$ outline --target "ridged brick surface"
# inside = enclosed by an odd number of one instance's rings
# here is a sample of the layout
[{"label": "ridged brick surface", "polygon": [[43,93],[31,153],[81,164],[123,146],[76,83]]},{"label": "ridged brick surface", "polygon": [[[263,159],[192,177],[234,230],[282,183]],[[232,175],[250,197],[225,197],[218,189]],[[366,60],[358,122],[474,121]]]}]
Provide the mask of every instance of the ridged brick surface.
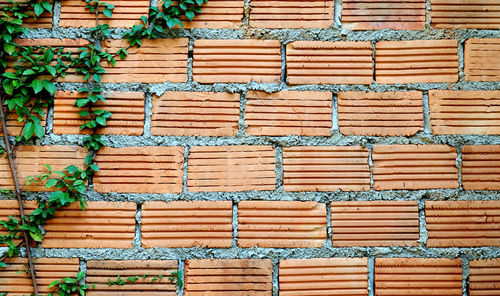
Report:
[{"label": "ridged brick surface", "polygon": [[494,258],[496,259],[474,260],[469,261],[469,296],[500,295],[500,258]]},{"label": "ridged brick surface", "polygon": [[283,91],[270,94],[266,92],[258,91],[249,91],[246,96],[245,123],[247,125],[246,132],[251,135],[258,135],[281,136],[291,135],[312,136],[329,136],[331,132],[332,122],[332,94],[329,92],[319,92]]},{"label": "ridged brick surface", "polygon": [[432,21],[431,25],[435,28],[440,29],[456,29],[460,28],[481,29],[500,29],[500,0],[431,0],[432,13],[431,14]]},{"label": "ridged brick surface", "polygon": [[341,92],[337,94],[338,102],[338,122],[340,133],[347,135],[391,136],[410,136],[415,134],[423,129],[423,107],[422,92],[417,91],[399,92]]},{"label": "ridged brick surface", "polygon": [[279,287],[281,296],[298,296],[311,295],[322,296],[339,295],[362,296],[368,296],[368,277],[367,258],[320,258],[316,259],[295,259],[281,260],[279,264]]},{"label": "ridged brick surface", "polygon": [[325,146],[319,147],[307,146],[305,147],[283,147],[283,169],[284,173],[283,180],[285,191],[334,191],[339,189],[343,191],[365,191],[370,189],[370,171],[368,163],[368,149],[357,146]]},{"label": "ridged brick surface", "polygon": [[182,191],[183,175],[182,169],[184,160],[184,147],[155,147],[133,147],[115,148],[105,147],[100,149],[96,157],[96,162],[100,169],[94,176],[94,190],[101,192],[144,193],[179,193]]},{"label": "ridged brick surface", "polygon": [[192,192],[209,191],[236,191],[259,190],[274,190],[276,185],[275,174],[275,156],[274,149],[270,146],[207,146],[203,147],[194,147],[190,149],[188,163],[187,182],[188,190]]},{"label": "ridged brick surface", "polygon": [[246,83],[252,81],[266,83],[279,83],[281,76],[281,53],[280,42],[277,40],[195,40],[194,45],[193,70],[193,80],[200,83]]},{"label": "ridged brick surface", "polygon": [[419,214],[417,201],[349,201],[345,202],[331,202],[331,221],[333,246],[337,247],[370,246],[391,246],[400,245],[415,246],[419,237]]},{"label": "ridged brick surface", "polygon": [[315,202],[283,201],[242,201],[238,203],[238,245],[241,247],[259,247],[282,248],[311,247],[322,247],[327,238],[326,229],[326,209],[325,204],[319,204]]},{"label": "ridged brick surface", "polygon": [[500,190],[500,145],[465,145],[462,150],[462,185],[465,190]]},{"label": "ridged brick surface", "polygon": [[455,82],[458,80],[458,45],[457,40],[416,40],[414,41],[382,41],[376,43],[375,60],[375,66],[376,82],[384,84],[407,83],[420,83]]},{"label": "ridged brick surface", "polygon": [[465,74],[465,79],[471,81],[500,81],[500,59],[497,58],[500,54],[500,39],[468,39],[465,43],[464,60],[465,66],[464,70]]},{"label": "ridged brick surface", "polygon": [[378,30],[383,29],[406,30],[423,30],[425,22],[425,14],[426,0],[400,0],[380,1],[352,0],[342,0],[342,25],[343,29],[356,30]]},{"label": "ridged brick surface", "polygon": [[232,201],[196,201],[192,202],[184,201],[173,201],[168,203],[162,202],[147,202],[142,205],[142,222],[141,226],[142,240],[142,246],[146,248],[159,247],[168,247],[172,248],[183,247],[200,247],[221,248],[230,247],[232,240]]},{"label": "ridged brick surface", "polygon": [[186,260],[185,269],[185,281],[184,296],[190,296],[213,295],[222,296],[241,296],[245,295],[258,296],[272,296],[272,263],[270,259],[202,259],[200,260]]},{"label": "ridged brick surface", "polygon": [[373,177],[375,190],[392,190],[397,189],[404,190],[430,189],[437,188],[458,188],[458,171],[455,165],[457,155],[455,147],[443,145],[375,145],[373,148],[372,160],[373,158]]},{"label": "ridged brick surface", "polygon": [[288,83],[292,85],[303,84],[371,84],[373,80],[372,57],[372,46],[370,42],[353,42],[305,41],[297,41],[287,44],[286,53],[287,71]]},{"label": "ridged brick surface", "polygon": [[[33,13],[33,9],[29,9],[30,13],[29,12],[30,17],[23,19],[23,27],[25,27],[33,29],[41,29],[39,28],[48,29],[52,29],[52,22],[53,20],[52,13],[45,11],[40,16],[36,18],[36,21],[34,18],[35,14]],[[0,0],[0,6],[8,5],[12,5],[12,1],[6,0]],[[25,1],[19,0],[14,0],[13,2],[18,3],[23,2],[21,3],[25,3]],[[7,15],[11,16],[13,14],[9,14],[11,13],[5,11]],[[53,5],[53,1],[47,1],[52,5]]]},{"label": "ridged brick surface", "polygon": [[500,234],[498,230],[500,226],[500,201],[426,201],[426,224],[428,236],[427,247],[469,247],[492,246],[500,246]]},{"label": "ridged brick surface", "polygon": [[151,135],[196,136],[235,136],[238,130],[238,124],[240,108],[240,95],[236,93],[198,92],[166,92],[161,96],[153,96],[153,107],[151,123]]},{"label": "ridged brick surface", "polygon": [[187,29],[196,28],[223,29],[236,29],[241,28],[244,10],[244,0],[210,0],[202,5],[201,10],[201,14],[197,14],[192,21],[188,21],[185,17],[181,18],[184,26],[183,27]]},{"label": "ridged brick surface", "polygon": [[[20,214],[19,209],[19,205],[17,200],[0,200],[0,221],[5,221],[10,220],[9,217],[11,214],[15,219],[19,219]],[[37,208],[38,204],[36,201],[23,201],[24,210],[26,215],[30,214]],[[0,228],[0,236],[7,235],[7,231],[2,225]],[[0,247],[7,247],[7,244],[0,244]],[[32,245],[36,247],[36,245],[32,240]],[[13,243],[18,243],[15,239]]]}]

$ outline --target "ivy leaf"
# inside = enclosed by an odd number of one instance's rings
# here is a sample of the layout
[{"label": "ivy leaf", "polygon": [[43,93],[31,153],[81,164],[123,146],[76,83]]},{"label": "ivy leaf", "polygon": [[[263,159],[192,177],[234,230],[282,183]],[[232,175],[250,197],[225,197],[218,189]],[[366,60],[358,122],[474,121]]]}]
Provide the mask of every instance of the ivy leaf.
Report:
[{"label": "ivy leaf", "polygon": [[15,46],[12,44],[8,43],[4,43],[4,46],[3,47],[6,52],[10,55],[12,55],[15,51]]},{"label": "ivy leaf", "polygon": [[193,20],[195,16],[195,13],[192,11],[186,11],[185,13],[186,17],[190,20]]},{"label": "ivy leaf", "polygon": [[47,80],[43,80],[42,83],[43,87],[52,95],[56,94],[55,93],[55,86],[53,82]]},{"label": "ivy leaf", "polygon": [[2,83],[5,93],[9,94],[7,95],[12,95],[13,93],[14,86],[13,85],[12,80],[4,80]]},{"label": "ivy leaf", "polygon": [[112,16],[112,10],[108,9],[104,9],[103,12],[103,13],[106,17],[111,18]]},{"label": "ivy leaf", "polygon": [[30,86],[32,87],[36,95],[38,93],[43,90],[43,85],[41,81],[39,80],[33,80]]},{"label": "ivy leaf", "polygon": [[31,138],[34,132],[35,128],[34,123],[30,121],[28,122],[27,122],[24,128],[23,133],[24,139],[27,140]]},{"label": "ivy leaf", "polygon": [[52,8],[51,4],[47,1],[43,1],[42,4],[42,5],[45,9],[46,10],[50,12],[52,9]]},{"label": "ivy leaf", "polygon": [[56,76],[57,72],[56,72],[55,68],[49,65],[45,65],[46,70],[54,77]]},{"label": "ivy leaf", "polygon": [[79,114],[78,112],[79,116],[84,117],[88,116],[90,114],[89,111],[86,110],[82,110],[84,111],[80,111]]},{"label": "ivy leaf", "polygon": [[44,9],[41,3],[38,3],[34,5],[34,11],[37,17],[41,15],[44,11]]},{"label": "ivy leaf", "polygon": [[58,182],[57,179],[48,179],[46,183],[46,188],[48,188],[56,186],[57,182]]},{"label": "ivy leaf", "polygon": [[36,122],[34,124],[34,131],[35,135],[39,138],[42,138],[45,132],[43,127],[42,127],[40,123]]},{"label": "ivy leaf", "polygon": [[31,232],[30,233],[31,238],[35,241],[37,242],[41,242],[43,238],[43,236],[40,230],[37,230],[35,233]]}]

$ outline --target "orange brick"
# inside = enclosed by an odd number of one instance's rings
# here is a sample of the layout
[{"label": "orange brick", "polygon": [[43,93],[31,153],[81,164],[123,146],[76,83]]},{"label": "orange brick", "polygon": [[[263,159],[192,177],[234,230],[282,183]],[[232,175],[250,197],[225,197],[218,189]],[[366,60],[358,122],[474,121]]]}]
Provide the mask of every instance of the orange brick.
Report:
[{"label": "orange brick", "polygon": [[[14,108],[14,110],[10,111],[6,114],[7,118],[6,123],[9,136],[15,136],[22,135],[22,127],[24,126],[25,122],[19,122],[18,117],[19,117]],[[44,129],[44,134],[45,132],[46,121],[47,113],[47,108],[43,108],[44,114],[42,118],[38,113],[32,112],[31,115],[36,117],[40,119],[40,123]],[[27,104],[28,108],[30,108],[30,110],[33,105],[34,101],[34,99]],[[3,136],[3,132],[1,124],[0,127],[0,136]]]},{"label": "orange brick", "polygon": [[238,205],[238,246],[243,247],[286,248],[309,247],[322,247],[327,238],[326,227],[326,209],[325,204],[319,204],[315,202],[285,201],[241,201]]},{"label": "orange brick", "polygon": [[[182,39],[168,39],[142,40],[142,44],[140,48],[131,48],[127,50],[129,54],[125,60],[117,58],[115,67],[105,64],[106,70],[102,77],[102,82],[107,83],[162,83],[167,81],[176,83],[187,82],[188,41],[187,37]],[[109,39],[103,42],[103,49],[114,54],[119,48],[126,48],[130,45],[127,40],[113,40]]]},{"label": "orange brick", "polygon": [[289,1],[259,0],[252,0],[250,3],[251,7],[250,18],[250,26],[260,28],[327,28],[333,26],[334,0],[322,0],[300,1],[295,0]]},{"label": "orange brick", "polygon": [[373,149],[373,177],[375,190],[389,190],[400,189],[411,190],[441,188],[458,188],[458,171],[455,165],[457,155],[455,147],[443,145],[376,145]]},{"label": "orange brick", "polygon": [[[106,121],[106,127],[98,130],[98,134],[135,135],[143,135],[145,99],[144,93],[140,92],[104,92],[103,95],[107,101],[100,101],[94,105],[93,110],[103,110],[110,111],[113,115]],[[75,106],[75,100],[79,98],[86,98],[85,94],[69,91],[57,91],[55,95],[54,108],[53,131],[56,134],[72,134],[89,133],[89,130],[80,131],[80,126],[89,120],[88,116],[84,118],[77,113],[83,109]]]},{"label": "orange brick", "polygon": [[458,45],[457,40],[416,40],[412,41],[382,41],[376,43],[375,66],[376,82],[385,84],[406,83],[420,83],[455,82],[458,80]]},{"label": "orange brick", "polygon": [[367,258],[319,258],[317,259],[293,259],[281,260],[279,264],[279,290],[281,296],[296,296],[313,295],[322,296],[339,295],[368,296],[368,277]]},{"label": "orange brick", "polygon": [[[0,221],[5,221],[9,220],[9,215],[11,215],[18,220],[20,215],[18,200],[0,200]],[[23,201],[23,204],[25,215],[32,213],[38,206],[38,201]],[[7,230],[0,224],[0,235],[7,235]],[[0,247],[7,247],[7,244],[0,244]],[[36,244],[33,240],[31,245],[36,246]],[[0,276],[2,269],[0,267]],[[0,285],[0,291],[2,291],[1,288],[1,282]],[[0,279],[1,281],[1,276]]]},{"label": "orange brick", "polygon": [[277,40],[195,40],[194,45],[193,70],[193,77],[194,81],[202,83],[246,83],[253,81],[263,83],[276,83],[280,82],[281,74],[281,53],[280,42]]},{"label": "orange brick", "polygon": [[285,191],[333,191],[337,190],[348,191],[365,191],[370,189],[370,172],[368,162],[369,151],[362,147],[323,146],[321,147],[287,147],[283,148],[283,165],[284,175],[283,180]]},{"label": "orange brick", "polygon": [[462,154],[462,183],[464,190],[500,190],[500,164],[500,145],[473,145],[471,146],[467,145],[463,147]]},{"label": "orange brick", "polygon": [[153,108],[151,126],[151,132],[153,135],[194,136],[235,136],[238,130],[238,126],[240,107],[240,94],[236,93],[196,92],[166,92],[161,97],[153,96]]},{"label": "orange brick", "polygon": [[[183,22],[183,27],[187,29],[198,28],[223,29],[239,29],[242,25],[244,10],[244,0],[210,0],[202,5],[201,10],[201,14],[197,14],[192,21],[188,21],[185,16],[181,17],[181,21]],[[161,8],[161,0],[158,3]],[[174,2],[175,6],[179,2]],[[175,27],[179,29],[179,26]]]},{"label": "orange brick", "polygon": [[188,188],[190,192],[211,191],[236,191],[259,190],[274,190],[276,185],[275,172],[275,156],[274,149],[270,146],[207,146],[205,147],[194,147],[190,149],[188,164]]},{"label": "orange brick", "polygon": [[100,171],[96,172],[94,179],[94,189],[99,192],[143,193],[178,193],[182,192],[184,152],[184,147],[133,147],[115,148],[105,147],[99,150],[96,159],[96,163],[100,167]]},{"label": "orange brick", "polygon": [[374,283],[376,296],[395,295],[401,295],[402,290],[406,296],[427,296],[431,295],[462,296],[462,276],[461,259],[405,258],[375,258],[375,276]]},{"label": "orange brick", "polygon": [[427,201],[425,213],[428,236],[427,247],[468,247],[491,246],[500,246],[500,234],[498,230],[500,226],[500,201]]},{"label": "orange brick", "polygon": [[88,202],[87,208],[83,212],[78,203],[74,203],[60,210],[56,211],[55,217],[49,220],[45,227],[46,233],[42,245],[45,248],[131,248],[135,233],[135,226],[136,204],[129,202]]},{"label": "orange brick", "polygon": [[465,79],[471,81],[500,81],[500,59],[497,58],[500,54],[500,39],[470,39],[465,42],[464,61],[465,65],[464,69],[465,75]]},{"label": "orange brick", "polygon": [[[91,287],[85,294],[89,296],[113,296],[117,295],[126,296],[135,296],[140,294],[151,295],[177,296],[176,287],[168,278],[173,272],[177,272],[177,260],[148,260],[144,261],[136,260],[123,260],[125,261],[112,260],[96,261],[92,260],[87,262],[86,283]],[[117,280],[118,275],[125,282],[127,278],[137,276],[140,278],[134,282],[127,281],[125,285],[108,285],[109,280]],[[153,277],[161,275],[165,277],[152,281]],[[144,279],[143,275],[147,275]]]},{"label": "orange brick", "polygon": [[368,2],[361,0],[342,0],[342,28],[350,30],[378,30],[383,29],[406,30],[423,30],[425,24],[426,4],[426,0],[406,0],[374,1]]},{"label": "orange brick", "polygon": [[364,247],[405,245],[410,246],[416,246],[419,238],[419,214],[417,201],[349,201],[345,202],[331,202],[331,221],[333,246],[338,247],[345,247],[360,246]]},{"label": "orange brick", "polygon": [[469,295],[472,296],[497,295],[500,295],[500,258],[493,258],[495,259],[477,260],[469,261],[469,269],[470,273],[469,278]]},{"label": "orange brick", "polygon": [[[52,20],[53,22],[52,12],[45,11],[39,16],[35,18],[35,14],[33,13],[33,9],[30,9],[28,15],[30,17],[23,19],[23,26],[32,29],[52,29]],[[0,0],[0,7],[6,6],[6,5],[10,6],[12,2],[8,0]],[[19,0],[14,0],[15,3],[25,3],[25,1]],[[53,6],[53,1],[49,0],[48,2]],[[6,12],[6,14],[12,16],[12,14]]]},{"label": "orange brick", "polygon": [[142,223],[141,227],[142,237],[142,244],[144,248],[161,247],[177,248],[180,247],[197,247],[226,248],[231,246],[232,240],[232,201],[196,201],[192,202],[184,201],[173,201],[168,203],[162,202],[146,202],[142,207]]},{"label": "orange brick", "polygon": [[491,29],[496,30],[500,29],[500,21],[498,12],[500,9],[500,1],[498,0],[443,0],[431,0],[431,4],[432,8],[431,13],[432,22],[431,24],[434,28],[441,29],[457,29],[461,28],[478,29]]},{"label": "orange brick", "polygon": [[373,80],[372,57],[372,46],[370,42],[354,42],[306,41],[296,41],[291,43],[287,44],[286,55],[288,83],[292,85],[303,84],[371,84]]},{"label": "orange brick", "polygon": [[230,296],[242,295],[268,296],[272,296],[272,263],[270,259],[203,259],[199,260],[186,260],[185,283],[184,296],[190,296],[207,295]]},{"label": "orange brick", "polygon": [[415,134],[423,129],[423,105],[422,92],[417,91],[399,92],[367,92],[340,92],[338,95],[338,121],[340,132],[346,135],[391,136],[410,136]]},{"label": "orange brick", "polygon": [[247,126],[246,132],[251,135],[258,135],[281,136],[291,135],[312,136],[330,136],[332,125],[332,95],[330,92],[296,91],[282,91],[271,94],[261,91],[249,91],[246,96],[247,102],[245,112],[245,123]]}]

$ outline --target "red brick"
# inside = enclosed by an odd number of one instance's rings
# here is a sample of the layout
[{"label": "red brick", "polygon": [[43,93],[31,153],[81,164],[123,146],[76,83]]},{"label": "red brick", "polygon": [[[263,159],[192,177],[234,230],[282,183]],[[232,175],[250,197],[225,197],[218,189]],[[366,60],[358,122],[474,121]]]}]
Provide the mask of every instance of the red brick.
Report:
[{"label": "red brick", "polygon": [[500,39],[470,39],[465,42],[464,62],[465,64],[464,70],[465,74],[465,79],[471,81],[500,81],[500,59],[497,58],[500,54]]},{"label": "red brick", "polygon": [[467,145],[463,147],[462,154],[462,183],[464,190],[500,190],[500,145]]},{"label": "red brick", "polygon": [[427,247],[469,247],[492,246],[500,246],[500,234],[498,230],[500,226],[500,201],[427,201],[425,213],[428,236]]},{"label": "red brick", "polygon": [[184,296],[191,296],[206,295],[229,296],[245,295],[252,296],[272,296],[272,263],[270,259],[202,259],[200,260],[186,260],[185,283]]},{"label": "red brick", "polygon": [[370,42],[354,42],[306,41],[296,41],[291,43],[287,44],[286,55],[288,83],[292,85],[303,84],[371,84],[373,80],[372,57],[372,46]]},{"label": "red brick", "polygon": [[359,246],[366,247],[403,245],[410,246],[416,246],[419,238],[419,214],[417,201],[349,201],[345,202],[331,202],[331,220],[333,247],[348,247]]},{"label": "red brick", "polygon": [[[144,115],[145,97],[143,92],[104,92],[103,95],[107,101],[100,101],[94,105],[93,110],[99,109],[112,112],[112,116],[106,121],[106,127],[98,130],[98,134],[133,135],[139,136],[143,134],[144,124]],[[81,131],[80,126],[89,120],[88,116],[84,118],[77,113],[83,109],[75,107],[75,100],[79,98],[84,98],[87,94],[69,91],[57,91],[55,95],[54,108],[53,133],[58,134],[74,134],[89,133],[88,129]]]},{"label": "red brick", "polygon": [[337,190],[348,191],[365,191],[370,189],[370,172],[368,162],[368,157],[369,153],[367,149],[359,146],[346,147],[338,146],[324,146],[320,147],[287,147],[283,148],[283,165],[284,175],[283,180],[285,191],[333,191]]},{"label": "red brick", "polygon": [[470,273],[469,278],[469,294],[467,295],[473,296],[496,295],[500,295],[500,258],[496,258],[492,259],[478,260],[469,261],[469,269]]},{"label": "red brick", "polygon": [[340,92],[338,95],[338,120],[339,128],[341,133],[347,135],[388,136],[412,136],[423,129],[423,105],[422,92],[417,91],[399,92],[367,92]]},{"label": "red brick", "polygon": [[432,26],[437,29],[457,29],[461,28],[476,29],[489,29],[496,30],[500,29],[500,21],[498,12],[500,9],[500,1],[498,0],[443,0],[431,0],[431,4],[432,8],[431,12]]},{"label": "red brick", "polygon": [[[52,20],[53,22],[52,12],[45,11],[39,16],[35,18],[35,14],[33,13],[33,9],[30,9],[30,12],[28,13],[29,17],[23,20],[23,26],[32,29],[52,29]],[[0,0],[0,7],[7,5],[12,5],[11,1],[7,0]],[[22,0],[14,0],[13,2],[18,3],[26,3]],[[49,0],[48,2],[53,6],[53,1]],[[11,13],[7,13],[7,15],[12,15]],[[3,16],[3,11],[2,14]]]},{"label": "red brick", "polygon": [[96,162],[100,169],[95,175],[94,180],[94,189],[99,192],[143,193],[182,193],[183,175],[182,171],[184,160],[184,147],[133,147],[115,148],[105,147],[99,150],[96,158]]},{"label": "red brick", "polygon": [[246,96],[247,102],[245,112],[245,123],[247,126],[246,132],[251,135],[285,136],[290,135],[313,136],[328,136],[331,134],[332,122],[332,94],[329,92],[322,92],[282,91],[271,94],[261,91],[249,91]]},{"label": "red brick", "polygon": [[142,238],[142,244],[144,248],[161,247],[177,248],[182,247],[193,247],[226,248],[231,246],[232,240],[232,201],[196,201],[192,202],[184,201],[173,201],[168,203],[162,202],[146,202],[142,207],[142,222],[141,226]]},{"label": "red brick", "polygon": [[198,92],[166,92],[161,97],[153,96],[153,108],[151,126],[151,133],[154,135],[166,136],[164,135],[183,136],[235,136],[238,130],[238,126],[240,107],[240,94],[236,93]]},{"label": "red brick", "polygon": [[263,83],[276,83],[280,82],[281,74],[281,55],[280,42],[277,40],[195,40],[194,45],[193,70],[193,80],[200,83],[246,83],[253,81]]},{"label": "red brick", "polygon": [[316,259],[293,259],[281,260],[279,264],[279,285],[280,295],[285,296],[292,296],[315,295],[320,296],[340,295],[363,296],[368,296],[368,277],[367,258],[318,258]]},{"label": "red brick", "polygon": [[315,202],[283,201],[241,201],[238,205],[238,246],[243,247],[286,248],[322,247],[327,238],[326,229],[326,209],[325,204],[319,204]]},{"label": "red brick", "polygon": [[211,191],[236,191],[259,190],[274,190],[276,185],[275,174],[275,156],[274,149],[270,146],[206,146],[204,147],[194,147],[190,149],[188,164],[188,188],[190,192]]},{"label": "red brick", "polygon": [[405,30],[420,30],[424,29],[426,14],[426,0],[406,0],[374,1],[368,2],[361,0],[342,0],[342,28],[350,30],[378,30],[382,29]]},{"label": "red brick", "polygon": [[375,66],[376,82],[385,84],[406,83],[422,83],[455,82],[458,80],[458,45],[457,40],[416,40],[412,41],[382,41],[376,43]]},{"label": "red brick", "polygon": [[[192,21],[188,21],[185,16],[181,17],[181,20],[185,29],[199,28],[220,29],[239,29],[242,25],[244,10],[244,0],[211,0],[204,3],[201,8],[201,14],[197,14]],[[161,6],[161,1],[157,1],[160,8]],[[173,3],[177,5],[178,1]],[[179,26],[174,27],[179,29]]]},{"label": "red brick", "polygon": [[[18,117],[19,119],[19,115],[15,112],[17,111],[13,110],[7,113],[7,118],[6,123],[9,136],[15,136],[22,135],[22,128],[25,124],[27,122],[19,122]],[[39,114],[34,112],[31,113],[31,116],[34,116],[40,119],[40,123],[44,129],[44,134],[45,132],[46,121],[47,113],[47,108],[43,108],[44,113],[43,117],[39,116]],[[27,105],[29,109],[33,106],[34,100],[32,100]],[[0,136],[3,136],[3,131],[1,125],[0,128]]]},{"label": "red brick", "polygon": [[395,190],[393,189],[409,190],[441,188],[458,188],[458,171],[455,165],[457,155],[455,147],[443,145],[376,145],[373,149],[373,177],[375,190]]}]

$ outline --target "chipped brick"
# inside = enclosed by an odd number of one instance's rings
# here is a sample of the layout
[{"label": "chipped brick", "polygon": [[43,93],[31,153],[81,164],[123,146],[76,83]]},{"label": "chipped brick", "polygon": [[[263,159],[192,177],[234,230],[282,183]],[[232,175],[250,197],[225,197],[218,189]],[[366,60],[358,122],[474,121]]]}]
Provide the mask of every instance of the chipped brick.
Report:
[{"label": "chipped brick", "polygon": [[495,0],[431,0],[431,18],[432,20],[431,25],[437,29],[458,29],[462,28],[475,29],[489,29],[496,30],[500,29],[500,0]]},{"label": "chipped brick", "polygon": [[500,258],[493,258],[495,259],[475,260],[469,261],[469,270],[470,274],[468,280],[469,278],[469,294],[467,295],[473,296],[496,295],[500,295]]},{"label": "chipped brick", "polygon": [[[244,0],[211,0],[204,3],[201,7],[201,14],[197,14],[191,22],[184,16],[180,17],[185,29],[201,28],[216,29],[239,29],[242,25],[244,10]],[[158,3],[161,8],[161,0]],[[175,7],[178,2],[174,2]],[[179,26],[174,27],[179,29]]]},{"label": "chipped brick", "polygon": [[471,81],[500,81],[500,59],[498,58],[500,54],[500,39],[469,39],[465,42],[464,61],[465,65],[464,69],[465,75],[465,79]]},{"label": "chipped brick", "polygon": [[465,145],[462,150],[462,183],[464,190],[500,190],[500,145]]}]

